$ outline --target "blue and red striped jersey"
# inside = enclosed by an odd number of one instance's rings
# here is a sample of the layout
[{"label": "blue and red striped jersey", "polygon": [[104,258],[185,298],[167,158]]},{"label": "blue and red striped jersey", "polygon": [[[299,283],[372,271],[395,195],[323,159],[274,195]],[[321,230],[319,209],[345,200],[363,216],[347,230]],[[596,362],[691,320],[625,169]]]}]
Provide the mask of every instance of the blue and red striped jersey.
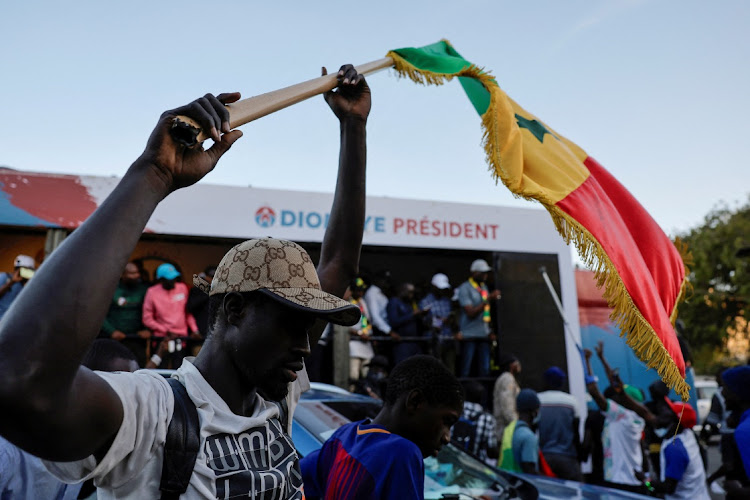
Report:
[{"label": "blue and red striped jersey", "polygon": [[370,419],[341,426],[325,443],[322,448],[303,458],[301,464],[306,499],[343,500],[369,500],[398,498],[407,500],[424,498],[424,465],[421,452],[414,443],[375,424]]}]

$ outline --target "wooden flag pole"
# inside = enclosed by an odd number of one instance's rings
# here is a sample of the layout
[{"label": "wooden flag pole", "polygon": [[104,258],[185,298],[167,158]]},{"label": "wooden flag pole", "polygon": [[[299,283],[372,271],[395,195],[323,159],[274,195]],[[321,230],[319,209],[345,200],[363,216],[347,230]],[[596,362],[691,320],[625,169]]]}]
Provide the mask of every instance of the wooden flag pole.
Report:
[{"label": "wooden flag pole", "polygon": [[[338,85],[336,73],[316,78],[287,87],[238,101],[227,106],[230,114],[230,128],[235,128],[314,96],[334,89]],[[177,116],[174,121],[171,132],[175,139],[190,147],[202,142],[210,137],[208,136],[193,119],[185,116]],[[359,74],[368,75],[389,67],[393,66],[393,60],[388,57],[363,64],[355,68]]]}]

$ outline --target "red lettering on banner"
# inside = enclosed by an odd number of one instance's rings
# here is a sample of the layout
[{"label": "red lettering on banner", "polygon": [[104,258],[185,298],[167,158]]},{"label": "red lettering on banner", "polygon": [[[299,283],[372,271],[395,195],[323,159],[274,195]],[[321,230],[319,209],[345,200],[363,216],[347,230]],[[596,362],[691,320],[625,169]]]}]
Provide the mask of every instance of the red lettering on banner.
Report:
[{"label": "red lettering on banner", "polygon": [[428,230],[429,226],[429,222],[426,218],[422,218],[424,219],[421,219],[419,224],[420,230],[420,234],[423,236],[429,236]]},{"label": "red lettering on banner", "polygon": [[435,219],[432,223],[433,232],[432,233],[433,236],[440,236],[440,221],[436,220]]},{"label": "red lettering on banner", "polygon": [[459,222],[430,219],[426,217],[419,219],[401,218],[395,217],[393,220],[393,233],[398,234],[400,230],[404,229],[406,235],[411,235],[427,237],[440,237],[474,239],[496,239],[499,227],[497,224],[482,224],[470,222]]}]

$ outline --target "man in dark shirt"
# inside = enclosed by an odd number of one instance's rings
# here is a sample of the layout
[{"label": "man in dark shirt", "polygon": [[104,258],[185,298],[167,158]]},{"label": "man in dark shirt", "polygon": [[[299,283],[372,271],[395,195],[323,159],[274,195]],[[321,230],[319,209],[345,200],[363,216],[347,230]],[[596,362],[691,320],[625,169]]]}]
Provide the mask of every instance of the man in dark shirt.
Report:
[{"label": "man in dark shirt", "polygon": [[146,362],[146,344],[151,332],[143,326],[142,319],[142,308],[144,299],[148,286],[142,283],[140,279],[140,272],[135,263],[131,262],[126,265],[111,302],[108,312],[101,329],[100,337],[113,339],[120,342],[134,353],[140,367],[144,367]]},{"label": "man in dark shirt", "polygon": [[412,356],[424,352],[423,344],[419,342],[401,340],[400,337],[416,337],[422,335],[421,326],[423,317],[429,312],[428,308],[418,309],[414,302],[415,287],[410,283],[403,283],[398,289],[397,295],[389,300],[386,310],[389,323],[392,329],[398,331],[396,335],[392,334],[396,342],[393,348],[393,364],[395,365]]}]

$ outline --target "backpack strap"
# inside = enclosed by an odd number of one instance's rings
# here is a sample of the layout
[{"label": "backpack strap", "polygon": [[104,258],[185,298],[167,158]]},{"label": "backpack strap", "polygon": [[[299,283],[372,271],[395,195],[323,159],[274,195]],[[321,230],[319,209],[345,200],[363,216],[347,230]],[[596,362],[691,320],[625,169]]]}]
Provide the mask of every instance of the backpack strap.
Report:
[{"label": "backpack strap", "polygon": [[283,431],[286,435],[288,433],[289,413],[288,409],[288,405],[286,397],[280,401],[274,403],[279,409],[279,420],[282,426]]},{"label": "backpack strap", "polygon": [[174,408],[172,418],[168,427],[164,448],[163,465],[160,486],[162,500],[176,500],[186,491],[195,465],[200,445],[200,426],[197,410],[182,383],[176,379],[171,378],[167,380],[174,394]]}]

